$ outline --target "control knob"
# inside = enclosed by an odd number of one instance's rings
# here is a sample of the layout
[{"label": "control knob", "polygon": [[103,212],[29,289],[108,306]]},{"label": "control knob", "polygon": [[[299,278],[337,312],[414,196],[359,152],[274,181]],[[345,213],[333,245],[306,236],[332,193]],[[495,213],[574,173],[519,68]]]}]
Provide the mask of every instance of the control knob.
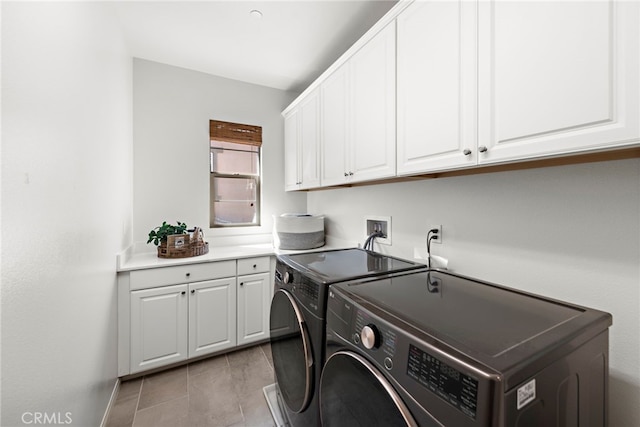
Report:
[{"label": "control knob", "polygon": [[372,324],[370,324],[363,327],[360,334],[361,341],[366,349],[371,349],[379,347],[381,342],[380,334],[376,326]]},{"label": "control knob", "polygon": [[292,274],[288,271],[286,271],[284,275],[284,283],[287,284],[292,283],[293,281],[293,274]]}]

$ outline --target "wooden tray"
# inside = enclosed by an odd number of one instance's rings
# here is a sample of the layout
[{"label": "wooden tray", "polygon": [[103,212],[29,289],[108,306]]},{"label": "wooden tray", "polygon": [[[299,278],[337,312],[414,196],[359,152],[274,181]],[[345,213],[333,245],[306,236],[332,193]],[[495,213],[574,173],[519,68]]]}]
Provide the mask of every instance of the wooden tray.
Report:
[{"label": "wooden tray", "polygon": [[204,242],[202,230],[200,228],[196,228],[191,234],[177,234],[167,236],[167,241],[160,244],[157,249],[158,257],[163,258],[179,258],[192,257],[206,254],[209,251],[208,242]]}]

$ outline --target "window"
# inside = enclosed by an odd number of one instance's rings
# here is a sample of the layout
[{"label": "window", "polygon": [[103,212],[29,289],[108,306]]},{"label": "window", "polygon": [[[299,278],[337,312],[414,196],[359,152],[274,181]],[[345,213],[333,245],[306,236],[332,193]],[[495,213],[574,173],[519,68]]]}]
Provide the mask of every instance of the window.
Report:
[{"label": "window", "polygon": [[210,227],[249,226],[260,225],[260,152],[262,140],[262,127],[210,120]]}]

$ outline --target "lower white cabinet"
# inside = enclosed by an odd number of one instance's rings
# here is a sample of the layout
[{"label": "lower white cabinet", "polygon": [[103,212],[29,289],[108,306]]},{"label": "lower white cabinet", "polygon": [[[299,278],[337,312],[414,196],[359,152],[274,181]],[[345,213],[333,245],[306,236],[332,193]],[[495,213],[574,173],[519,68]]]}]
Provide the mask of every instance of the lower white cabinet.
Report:
[{"label": "lower white cabinet", "polygon": [[271,278],[269,273],[262,273],[252,275],[238,276],[237,311],[237,345],[243,345],[252,342],[258,341],[269,337],[269,315],[270,303],[272,292],[270,284]]},{"label": "lower white cabinet", "polygon": [[[153,369],[209,354],[222,352],[242,345],[269,339],[269,310],[272,291],[272,260],[267,256],[253,258],[123,272],[118,275],[119,298],[119,377]],[[210,277],[212,279],[188,283],[166,284],[172,277],[176,280]],[[216,277],[233,273],[231,277]],[[156,280],[161,286],[153,286]]]},{"label": "lower white cabinet", "polygon": [[236,343],[236,277],[223,279],[141,290],[131,292],[131,364],[132,372],[141,371],[234,347]]},{"label": "lower white cabinet", "polygon": [[190,358],[215,352],[236,346],[236,297],[237,293],[236,278],[229,278],[197,283],[189,285],[189,322],[188,326],[189,336],[189,350],[188,354]]},{"label": "lower white cabinet", "polygon": [[130,292],[131,314],[131,371],[136,372],[184,360],[187,358],[187,298],[186,293],[188,285],[178,285],[152,289],[148,289]]}]

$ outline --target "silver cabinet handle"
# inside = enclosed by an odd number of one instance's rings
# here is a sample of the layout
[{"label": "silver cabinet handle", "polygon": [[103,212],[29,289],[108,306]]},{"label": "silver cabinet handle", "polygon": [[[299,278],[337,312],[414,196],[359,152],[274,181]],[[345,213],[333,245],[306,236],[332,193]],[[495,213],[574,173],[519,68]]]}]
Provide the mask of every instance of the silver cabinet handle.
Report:
[{"label": "silver cabinet handle", "polygon": [[464,149],[463,152],[464,155],[467,156],[471,155],[472,151],[469,149]]},{"label": "silver cabinet handle", "polygon": [[488,148],[485,146],[480,146],[479,148],[478,146],[478,151],[482,153],[484,153],[488,151]]}]

